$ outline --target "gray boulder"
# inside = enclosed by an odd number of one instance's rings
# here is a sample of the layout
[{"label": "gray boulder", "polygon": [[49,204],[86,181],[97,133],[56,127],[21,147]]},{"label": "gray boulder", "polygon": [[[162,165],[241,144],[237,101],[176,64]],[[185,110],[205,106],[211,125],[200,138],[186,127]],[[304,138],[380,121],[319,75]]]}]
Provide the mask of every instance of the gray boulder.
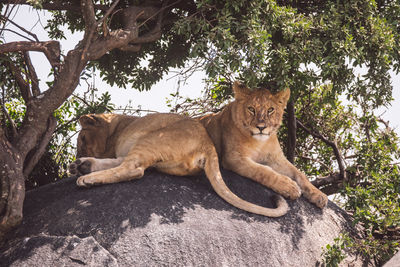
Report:
[{"label": "gray boulder", "polygon": [[385,263],[383,267],[399,267],[400,265],[400,251],[398,252],[386,263]]},{"label": "gray boulder", "polygon": [[[215,194],[205,176],[189,177],[176,177],[149,171],[142,179],[124,183],[99,186],[87,189],[77,187],[73,178],[64,179],[58,182],[27,192],[24,209],[24,220],[21,226],[8,236],[7,243],[0,249],[0,264],[6,266],[204,266],[320,266],[323,248],[342,232],[347,231],[357,236],[357,232],[352,225],[348,215],[331,202],[323,212],[302,198],[295,201],[289,201],[290,209],[288,214],[280,218],[267,218],[242,211],[229,205]],[[267,207],[273,207],[273,192],[249,180],[227,171],[223,171],[223,176],[231,190],[248,201]],[[362,259],[356,255],[347,255],[342,266],[362,266]]]}]

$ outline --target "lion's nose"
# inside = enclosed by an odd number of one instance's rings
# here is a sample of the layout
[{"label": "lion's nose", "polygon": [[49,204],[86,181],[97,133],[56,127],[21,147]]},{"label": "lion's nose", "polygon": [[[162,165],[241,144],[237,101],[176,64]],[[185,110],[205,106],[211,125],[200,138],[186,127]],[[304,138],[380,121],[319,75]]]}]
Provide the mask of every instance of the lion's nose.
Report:
[{"label": "lion's nose", "polygon": [[261,132],[267,127],[264,126],[256,126],[259,130]]}]

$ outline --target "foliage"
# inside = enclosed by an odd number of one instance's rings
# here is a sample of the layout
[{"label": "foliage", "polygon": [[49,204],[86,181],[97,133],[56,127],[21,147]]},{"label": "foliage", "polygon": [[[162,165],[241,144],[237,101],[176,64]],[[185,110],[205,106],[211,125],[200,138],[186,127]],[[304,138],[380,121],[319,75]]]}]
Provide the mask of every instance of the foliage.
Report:
[{"label": "foliage", "polygon": [[[314,92],[296,103],[297,110],[296,115],[311,130],[321,133],[329,140],[334,140],[340,150],[346,168],[347,180],[338,182],[338,184],[330,184],[324,188],[327,192],[340,193],[337,197],[338,203],[354,216],[354,223],[363,226],[365,237],[357,240],[347,239],[345,246],[353,242],[352,249],[357,249],[367,258],[375,261],[378,266],[389,259],[399,247],[400,235],[400,188],[399,173],[400,145],[399,138],[386,122],[374,114],[374,109],[364,106],[362,110],[351,104],[343,104],[337,97],[329,98],[329,85],[318,88],[314,88]],[[332,152],[332,148],[320,139],[313,137],[303,129],[299,129],[297,137],[298,145],[296,149],[297,157],[296,165],[306,172],[309,177],[327,177],[337,170],[337,160]],[[283,128],[283,138],[286,132]]]},{"label": "foliage", "polygon": [[377,130],[376,119],[371,116],[368,121],[369,127],[369,140],[366,138],[364,142],[356,143],[360,152],[360,157],[357,158],[356,163],[353,167],[359,178],[357,182],[363,186],[355,185],[351,180],[342,194],[346,201],[344,207],[352,213],[356,223],[360,223],[365,230],[366,238],[360,242],[359,246],[365,255],[374,255],[375,261],[379,264],[386,262],[396,251],[399,247],[400,239],[400,171],[399,167],[400,151],[399,140],[392,130],[388,129],[381,131]]},{"label": "foliage", "polygon": [[323,255],[323,263],[328,267],[336,267],[345,259],[346,255],[344,252],[345,248],[351,243],[351,240],[347,234],[343,234],[338,237],[334,239],[334,243],[332,245],[328,244],[323,250],[322,257]]},{"label": "foliage", "polygon": [[210,80],[208,81],[209,85],[204,90],[202,96],[195,99],[188,97],[184,97],[180,96],[179,92],[170,94],[171,98],[167,100],[167,105],[171,110],[171,112],[180,113],[186,115],[186,116],[197,117],[206,113],[217,112],[221,110],[228,102],[232,97],[231,85],[227,82],[225,78],[221,78],[213,82]]},{"label": "foliage", "polygon": [[[182,20],[177,23],[176,31],[185,33],[188,38],[193,32],[199,32],[201,36],[191,49],[191,57],[203,56],[207,58],[206,71],[210,77],[224,76],[230,80],[234,77],[239,77],[251,86],[274,83],[280,88],[290,86],[296,97],[299,92],[306,91],[310,84],[331,82],[333,95],[346,92],[349,98],[360,103],[362,98],[372,102],[377,106],[387,102],[391,97],[391,89],[388,69],[392,66],[397,68],[398,46],[395,41],[398,34],[397,29],[390,24],[399,14],[385,17],[386,13],[381,11],[373,1],[328,1],[312,12],[300,10],[290,6],[282,6],[272,1],[233,1],[226,3],[215,1],[203,1],[199,3],[201,15]],[[355,76],[356,66],[369,66],[367,73],[361,77]],[[379,7],[384,10],[389,7]]]},{"label": "foliage", "polygon": [[[178,9],[168,19],[171,21],[164,25],[162,30],[163,34],[161,39],[155,42],[144,44],[139,52],[135,53],[118,50],[113,50],[106,54],[98,60],[90,62],[88,66],[94,66],[100,70],[100,75],[102,79],[111,85],[115,85],[119,87],[125,88],[129,85],[141,91],[150,89],[153,84],[161,80],[164,74],[166,74],[169,68],[182,68],[188,57],[191,42],[176,31],[171,31],[171,27],[176,20],[185,17],[186,12]],[[82,17],[75,11],[52,11],[52,19],[49,20],[46,28],[51,38],[60,39],[65,39],[64,33],[60,29],[60,25],[65,25],[72,32],[84,31],[84,23]],[[115,15],[109,23],[110,30],[120,28],[123,23],[122,16]],[[148,5],[145,1],[122,1],[117,7],[122,8],[135,4],[139,6],[143,4]],[[107,4],[113,1],[93,1],[98,4]],[[161,6],[161,1],[154,1],[154,6]],[[185,9],[190,9],[192,4],[187,2]],[[97,12],[97,18],[101,17],[103,13]]]}]

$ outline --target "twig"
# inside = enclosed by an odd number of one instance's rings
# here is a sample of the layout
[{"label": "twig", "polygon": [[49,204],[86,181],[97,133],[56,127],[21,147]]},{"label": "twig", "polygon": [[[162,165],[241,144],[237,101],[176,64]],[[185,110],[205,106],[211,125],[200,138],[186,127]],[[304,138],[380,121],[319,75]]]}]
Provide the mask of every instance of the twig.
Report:
[{"label": "twig", "polygon": [[78,99],[88,106],[90,106],[90,105],[85,99],[80,97],[79,95],[73,94],[72,95],[72,96]]},{"label": "twig", "polygon": [[302,158],[307,160],[311,160],[316,162],[324,167],[332,173],[333,171],[330,166],[329,166],[323,162],[318,159],[315,159],[311,157],[303,156],[299,156]]},{"label": "twig", "polygon": [[[0,17],[1,19],[9,22],[16,27],[29,35],[33,37],[35,41],[39,42],[38,36],[33,33],[29,31],[15,23],[11,20],[9,18],[5,17],[2,15],[0,15]],[[25,37],[26,39],[30,40],[32,40],[27,37]],[[23,37],[25,36],[19,35]]]},{"label": "twig", "polygon": [[136,113],[142,112],[151,113],[159,113],[159,111],[152,110],[146,109],[142,109],[126,108],[117,108],[113,110],[116,111],[130,111]]},{"label": "twig", "polygon": [[379,117],[377,121],[385,125],[386,129],[387,130],[391,130],[390,126],[389,125],[389,121],[384,121],[384,120],[380,118]]},{"label": "twig", "polygon": [[[178,0],[173,3],[168,5],[169,4],[167,4],[159,9],[159,10],[152,15],[153,16],[148,17],[145,21],[140,24],[139,24],[138,28],[139,28],[149,21],[149,20],[153,18],[159,14],[161,15],[163,15],[159,13],[164,12],[164,10],[170,7],[175,5],[181,1],[182,0]],[[168,3],[168,1],[164,2],[167,3]]]},{"label": "twig", "polygon": [[340,173],[340,176],[345,180],[347,179],[346,170],[345,172],[344,162],[339,149],[337,145],[336,141],[331,141],[329,140],[320,133],[315,130],[312,128],[310,129],[308,128],[298,120],[297,121],[297,125],[305,131],[310,134],[314,137],[319,139],[321,140],[332,148],[336,158],[338,165]]},{"label": "twig", "polygon": [[9,29],[4,29],[1,31],[8,31],[13,33],[32,42],[36,41],[35,40],[28,38],[28,37],[21,34],[13,30]]},{"label": "twig", "polygon": [[103,23],[112,12],[115,8],[116,6],[119,2],[119,0],[116,0],[110,7],[106,12],[104,16],[99,20],[97,24],[98,24],[98,26],[102,25]]}]

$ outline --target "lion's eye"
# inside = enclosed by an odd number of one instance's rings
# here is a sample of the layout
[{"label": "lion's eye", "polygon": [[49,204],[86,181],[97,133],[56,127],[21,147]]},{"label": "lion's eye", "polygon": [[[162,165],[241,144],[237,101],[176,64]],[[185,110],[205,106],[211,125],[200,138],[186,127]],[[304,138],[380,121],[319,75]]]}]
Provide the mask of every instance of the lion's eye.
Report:
[{"label": "lion's eye", "polygon": [[253,115],[255,115],[255,109],[252,107],[248,107],[249,112]]},{"label": "lion's eye", "polygon": [[276,110],[272,107],[271,106],[268,110],[268,115],[272,115],[275,111]]}]

